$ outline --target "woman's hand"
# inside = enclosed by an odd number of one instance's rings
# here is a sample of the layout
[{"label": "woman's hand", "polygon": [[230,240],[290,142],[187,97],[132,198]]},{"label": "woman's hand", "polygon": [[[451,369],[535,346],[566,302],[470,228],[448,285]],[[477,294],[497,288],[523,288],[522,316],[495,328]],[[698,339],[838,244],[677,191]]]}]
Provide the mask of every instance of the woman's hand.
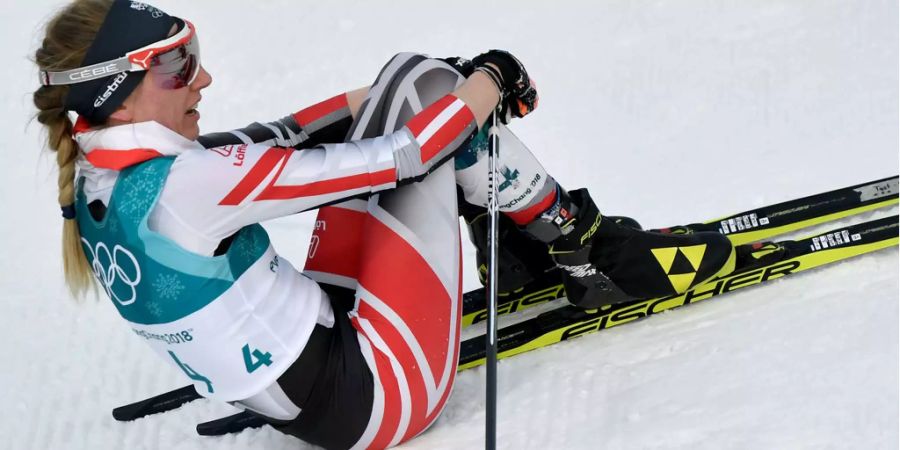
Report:
[{"label": "woman's hand", "polygon": [[498,117],[505,124],[509,123],[512,117],[523,117],[536,109],[539,99],[534,81],[530,78],[523,64],[510,53],[502,50],[491,50],[475,57],[472,61],[473,70],[487,74],[495,84],[500,94],[499,111]]}]

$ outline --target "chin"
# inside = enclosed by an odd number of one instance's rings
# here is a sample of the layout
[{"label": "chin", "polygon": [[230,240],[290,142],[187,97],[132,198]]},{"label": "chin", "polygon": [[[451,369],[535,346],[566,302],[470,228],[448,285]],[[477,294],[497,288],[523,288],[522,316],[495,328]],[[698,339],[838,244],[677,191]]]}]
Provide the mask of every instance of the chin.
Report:
[{"label": "chin", "polygon": [[195,125],[182,130],[181,135],[187,139],[193,141],[197,140],[200,134],[199,127]]}]

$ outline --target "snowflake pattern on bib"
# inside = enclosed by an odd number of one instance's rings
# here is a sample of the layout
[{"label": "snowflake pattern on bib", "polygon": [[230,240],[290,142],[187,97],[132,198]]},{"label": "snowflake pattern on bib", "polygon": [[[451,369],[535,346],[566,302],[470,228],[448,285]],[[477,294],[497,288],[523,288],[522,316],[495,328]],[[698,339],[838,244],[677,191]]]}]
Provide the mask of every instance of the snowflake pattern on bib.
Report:
[{"label": "snowflake pattern on bib", "polygon": [[133,224],[137,224],[153,203],[157,187],[159,175],[158,170],[156,166],[150,166],[136,174],[130,176],[125,179],[126,187],[126,195],[119,207],[124,219],[128,220]]},{"label": "snowflake pattern on bib", "polygon": [[174,273],[168,274],[159,274],[153,283],[153,286],[156,291],[159,298],[166,300],[176,300],[184,289],[184,286],[181,282],[178,275]]},{"label": "snowflake pattern on bib", "polygon": [[158,302],[152,301],[147,303],[146,308],[147,312],[149,312],[154,317],[158,318],[162,315],[163,311]]},{"label": "snowflake pattern on bib", "polygon": [[108,219],[107,220],[107,226],[110,232],[113,233],[118,233],[119,227],[119,223],[118,216],[116,215],[109,215]]},{"label": "snowflake pattern on bib", "polygon": [[243,234],[235,243],[235,249],[241,257],[248,259],[252,259],[266,250],[267,242],[256,233],[241,233]]}]

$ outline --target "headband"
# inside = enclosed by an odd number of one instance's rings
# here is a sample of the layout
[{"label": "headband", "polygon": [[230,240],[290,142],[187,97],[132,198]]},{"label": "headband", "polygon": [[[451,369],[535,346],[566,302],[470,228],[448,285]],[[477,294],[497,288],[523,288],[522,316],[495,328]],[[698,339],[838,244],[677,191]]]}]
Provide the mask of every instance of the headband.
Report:
[{"label": "headband", "polygon": [[[81,64],[82,67],[88,66],[118,58],[131,51],[164,39],[169,36],[172,26],[178,24],[183,27],[185,22],[154,7],[137,1],[123,0],[115,0]],[[101,78],[70,85],[70,89],[65,102],[65,108],[76,112],[93,125],[102,124],[116,110],[141,82],[147,72],[123,72]]]}]

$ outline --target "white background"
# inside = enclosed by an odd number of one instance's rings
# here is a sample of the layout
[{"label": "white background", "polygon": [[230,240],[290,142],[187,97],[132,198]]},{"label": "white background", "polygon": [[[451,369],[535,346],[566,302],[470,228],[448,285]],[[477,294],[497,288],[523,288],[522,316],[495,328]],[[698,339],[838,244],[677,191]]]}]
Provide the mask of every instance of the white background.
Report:
[{"label": "white background", "polygon": [[[390,55],[401,50],[471,56],[489,48],[508,48],[524,61],[541,89],[541,108],[512,128],[566,188],[588,187],[602,212],[633,215],[649,228],[696,221],[898,173],[898,8],[896,0],[817,1],[609,0],[602,2],[391,2],[191,1],[166,0],[155,5],[195,22],[201,38],[204,65],[215,77],[200,106],[202,131],[210,132],[277,118],[342,91],[369,84]],[[504,361],[500,370],[500,442],[504,448],[715,449],[898,448],[898,251],[891,249],[847,263],[791,278]],[[303,444],[268,427],[221,438],[196,437],[193,424],[232,413],[233,409],[201,400],[177,411],[127,424],[112,421],[111,407],[183,385],[183,375],[163,364],[128,331],[106,299],[78,304],[66,296],[61,275],[55,160],[44,151],[30,96],[37,85],[36,71],[29,60],[41,37],[40,26],[60,3],[34,0],[4,3],[0,29],[4,65],[0,68],[4,169],[0,178],[0,337],[0,448],[99,449],[298,448]],[[407,448],[478,448],[483,441],[483,369],[462,372],[443,417]],[[302,265],[313,214],[266,223],[280,252]],[[467,246],[466,288],[477,285]]]}]

